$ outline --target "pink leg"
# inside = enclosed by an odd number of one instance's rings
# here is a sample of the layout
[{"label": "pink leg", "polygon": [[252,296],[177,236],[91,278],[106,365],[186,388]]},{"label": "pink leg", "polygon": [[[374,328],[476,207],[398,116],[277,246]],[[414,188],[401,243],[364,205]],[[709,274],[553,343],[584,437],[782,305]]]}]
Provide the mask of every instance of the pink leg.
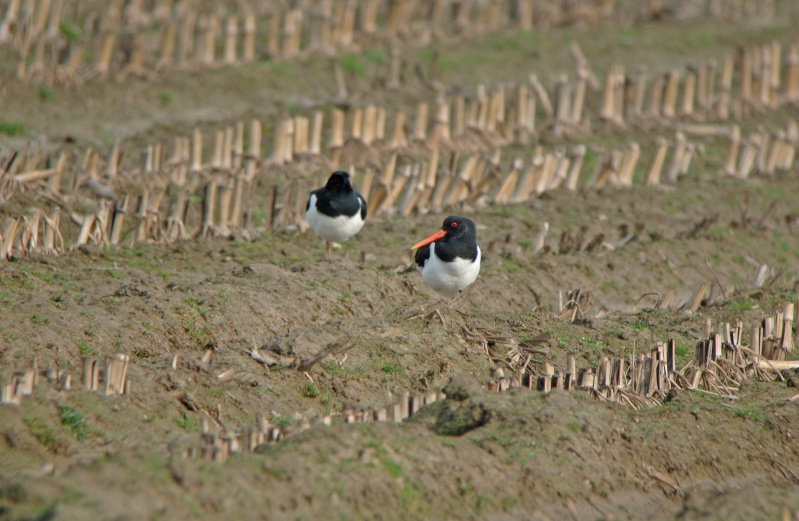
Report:
[{"label": "pink leg", "polygon": [[328,256],[332,255],[331,254],[331,245],[329,241],[326,241],[325,243]]}]

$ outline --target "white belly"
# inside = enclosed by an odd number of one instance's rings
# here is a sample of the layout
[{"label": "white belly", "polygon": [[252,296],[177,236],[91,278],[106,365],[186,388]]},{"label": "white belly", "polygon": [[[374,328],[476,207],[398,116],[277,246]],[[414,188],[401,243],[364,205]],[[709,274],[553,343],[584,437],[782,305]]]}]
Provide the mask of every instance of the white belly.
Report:
[{"label": "white belly", "polygon": [[435,256],[435,242],[430,247],[430,257],[421,269],[423,281],[434,290],[447,297],[455,297],[461,291],[473,283],[478,276],[480,270],[481,252],[478,246],[476,260],[473,262],[467,259],[456,258],[454,262],[444,263]]},{"label": "white belly", "polygon": [[306,213],[306,219],[311,229],[319,236],[326,241],[339,242],[346,241],[358,233],[363,226],[364,222],[359,211],[352,217],[344,215],[332,218],[317,211],[315,204],[316,200],[316,196],[312,194],[309,208]]}]

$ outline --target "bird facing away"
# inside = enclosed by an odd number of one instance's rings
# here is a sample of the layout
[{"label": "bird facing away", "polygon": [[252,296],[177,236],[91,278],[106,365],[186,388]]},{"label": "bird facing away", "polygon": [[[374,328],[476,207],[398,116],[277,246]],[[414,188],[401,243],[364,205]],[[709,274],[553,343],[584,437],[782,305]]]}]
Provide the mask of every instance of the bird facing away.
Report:
[{"label": "bird facing away", "polygon": [[474,222],[467,218],[458,216],[449,216],[444,221],[441,229],[413,246],[416,250],[415,261],[425,283],[438,293],[451,298],[456,296],[475,281],[480,271],[481,251],[476,241],[476,228]]},{"label": "bird facing away", "polygon": [[349,173],[342,171],[337,171],[332,173],[325,186],[312,191],[306,206],[306,219],[311,229],[325,241],[328,256],[331,252],[331,242],[343,242],[349,239],[359,232],[363,226],[367,215],[367,204],[365,200],[350,184]]}]

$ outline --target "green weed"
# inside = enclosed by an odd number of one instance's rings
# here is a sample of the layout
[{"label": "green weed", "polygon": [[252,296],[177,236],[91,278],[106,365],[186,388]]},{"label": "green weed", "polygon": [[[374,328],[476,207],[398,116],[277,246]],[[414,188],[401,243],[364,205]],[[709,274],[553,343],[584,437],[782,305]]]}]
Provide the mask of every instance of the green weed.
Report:
[{"label": "green weed", "polygon": [[190,296],[183,300],[203,318],[203,319],[207,320],[211,317],[209,310],[203,306],[201,302],[194,297]]},{"label": "green weed", "polygon": [[28,132],[27,127],[24,123],[18,122],[14,122],[2,119],[0,119],[0,134],[5,134],[12,137],[16,136],[20,136],[27,135]]},{"label": "green weed", "polygon": [[40,84],[38,87],[38,94],[41,101],[45,102],[49,102],[54,101],[56,97],[54,91],[45,84]]},{"label": "green weed", "polygon": [[523,265],[519,261],[514,258],[508,258],[502,257],[500,260],[500,269],[505,272],[512,273],[517,272],[523,268]]},{"label": "green weed", "polygon": [[392,478],[400,478],[404,473],[402,467],[388,456],[388,452],[379,439],[372,437],[369,441],[369,446],[375,449],[379,460],[386,471]]},{"label": "green weed", "polygon": [[513,509],[516,505],[518,500],[516,497],[512,496],[506,496],[502,498],[501,502],[503,509],[508,510],[509,510]]},{"label": "green weed", "polygon": [[578,342],[585,347],[591,350],[601,350],[608,346],[601,341],[585,337],[581,337]]},{"label": "green weed", "polygon": [[163,105],[168,105],[172,100],[172,93],[168,91],[162,90],[163,91],[158,91],[156,94],[158,101]]},{"label": "green weed", "polygon": [[68,428],[76,439],[80,441],[84,439],[86,434],[87,424],[82,414],[73,408],[65,405],[58,405],[59,417],[62,425]]},{"label": "green weed", "polygon": [[49,521],[53,520],[57,518],[57,512],[58,500],[52,500],[42,507],[36,511],[29,517],[18,518],[21,519],[28,519],[32,521]]},{"label": "green weed", "polygon": [[252,218],[253,226],[257,228],[262,227],[265,223],[267,219],[268,215],[267,211],[262,208],[258,208],[253,211]]},{"label": "green weed", "polygon": [[111,278],[119,280],[124,280],[128,279],[128,275],[122,270],[114,269],[110,269],[105,272],[111,277]]},{"label": "green weed", "polygon": [[317,387],[314,383],[309,381],[310,382],[306,382],[303,388],[303,396],[307,398],[314,398],[319,397],[321,393]]},{"label": "green weed", "polygon": [[746,298],[730,301],[727,305],[732,312],[737,314],[749,310],[754,309],[756,302],[752,299]]},{"label": "green weed", "polygon": [[617,282],[614,280],[606,280],[601,283],[600,287],[600,291],[605,292],[609,292],[616,289],[617,287]]},{"label": "green weed", "polygon": [[675,346],[675,361],[678,368],[682,368],[686,365],[693,355],[692,349],[688,346],[679,344]]},{"label": "green weed", "polygon": [[373,50],[366,51],[363,55],[363,57],[366,61],[377,64],[381,64],[385,63],[386,59],[386,55],[384,51],[379,49],[371,49]]},{"label": "green weed", "polygon": [[48,323],[49,323],[49,318],[43,316],[38,314],[34,313],[32,317],[31,318],[32,323],[36,325],[44,325]]},{"label": "green weed", "polygon": [[207,345],[211,342],[214,329],[211,324],[204,324],[198,327],[195,321],[187,317],[181,320],[181,324],[186,332],[192,337],[204,345]]},{"label": "green weed", "polygon": [[81,36],[81,31],[79,27],[70,23],[66,21],[62,21],[59,25],[59,31],[64,38],[69,41],[77,41]]},{"label": "green weed", "polygon": [[24,420],[31,434],[44,446],[50,450],[56,442],[56,433],[54,429],[46,424],[42,420],[27,418]]},{"label": "green weed", "polygon": [[385,373],[393,375],[401,375],[403,371],[401,367],[395,362],[386,362],[379,366],[379,369]]},{"label": "green weed", "polygon": [[353,53],[346,53],[339,58],[339,65],[343,71],[359,76],[365,75],[365,67],[358,55]]},{"label": "green weed", "polygon": [[180,416],[175,418],[175,423],[180,427],[188,432],[199,432],[200,428],[200,422],[193,416],[189,415],[186,411],[182,411]]},{"label": "green weed", "polygon": [[648,329],[649,328],[649,324],[645,321],[641,319],[638,319],[631,324],[631,328],[636,331],[643,331]]},{"label": "green weed", "polygon": [[209,396],[217,398],[221,397],[225,395],[226,391],[224,388],[217,388],[215,389],[210,389],[207,393]]},{"label": "green weed", "polygon": [[283,415],[272,413],[271,419],[273,423],[274,423],[279,427],[286,427],[291,425],[294,423],[290,415]]},{"label": "green weed", "polygon": [[754,407],[745,407],[743,408],[731,408],[730,410],[736,415],[746,420],[751,421],[758,423],[764,423],[768,418],[768,414]]},{"label": "green weed", "polygon": [[349,379],[355,379],[364,375],[365,371],[361,366],[353,369],[347,369],[335,362],[329,361],[321,364],[323,369],[329,374],[331,375]]},{"label": "green weed", "polygon": [[81,339],[82,340],[73,340],[80,352],[81,356],[88,356],[92,354],[96,354],[96,350],[89,344],[85,341]]}]

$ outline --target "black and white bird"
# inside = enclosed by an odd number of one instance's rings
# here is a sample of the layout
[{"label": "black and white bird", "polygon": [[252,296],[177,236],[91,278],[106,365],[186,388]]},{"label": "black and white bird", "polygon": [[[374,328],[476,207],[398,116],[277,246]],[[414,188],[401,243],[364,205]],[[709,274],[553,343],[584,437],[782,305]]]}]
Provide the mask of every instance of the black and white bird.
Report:
[{"label": "black and white bird", "polygon": [[311,229],[325,241],[328,256],[331,252],[331,242],[344,242],[358,233],[364,225],[367,213],[367,204],[365,200],[351,185],[348,172],[338,171],[332,173],[325,186],[312,191],[306,206],[306,219]]},{"label": "black and white bird", "polygon": [[449,216],[444,221],[441,229],[413,246],[416,250],[415,261],[425,283],[438,293],[451,298],[456,296],[476,280],[480,271],[481,251],[476,241],[476,228],[474,222],[467,218],[458,216]]}]

